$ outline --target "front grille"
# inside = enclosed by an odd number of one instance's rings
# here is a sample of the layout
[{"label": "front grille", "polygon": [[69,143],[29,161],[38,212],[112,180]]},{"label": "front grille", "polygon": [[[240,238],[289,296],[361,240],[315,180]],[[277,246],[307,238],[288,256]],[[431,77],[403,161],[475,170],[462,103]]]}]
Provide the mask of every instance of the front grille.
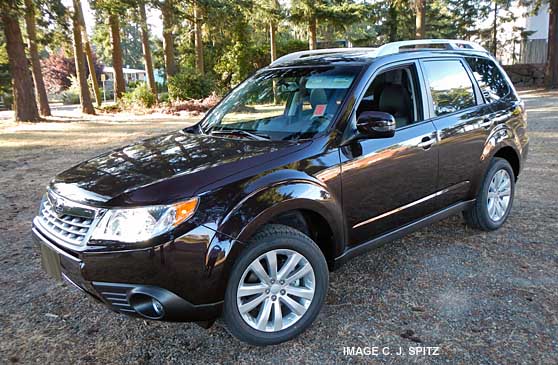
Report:
[{"label": "front grille", "polygon": [[84,246],[86,242],[93,224],[94,218],[93,216],[88,218],[75,215],[68,212],[58,213],[54,210],[52,194],[49,194],[43,201],[39,216],[39,220],[43,228],[49,233],[55,237],[65,242],[75,246]]}]

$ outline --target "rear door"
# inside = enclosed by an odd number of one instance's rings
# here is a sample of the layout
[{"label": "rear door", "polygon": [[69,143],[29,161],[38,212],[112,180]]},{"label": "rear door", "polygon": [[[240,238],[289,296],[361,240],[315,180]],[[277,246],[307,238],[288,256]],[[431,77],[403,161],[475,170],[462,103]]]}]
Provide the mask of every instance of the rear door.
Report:
[{"label": "rear door", "polygon": [[481,155],[487,135],[490,120],[486,116],[487,111],[482,97],[465,61],[461,58],[453,57],[449,58],[426,59],[421,61],[421,67],[427,85],[428,105],[431,120],[438,132],[438,141],[439,161],[436,209],[440,209],[468,198],[473,178],[477,172]]}]

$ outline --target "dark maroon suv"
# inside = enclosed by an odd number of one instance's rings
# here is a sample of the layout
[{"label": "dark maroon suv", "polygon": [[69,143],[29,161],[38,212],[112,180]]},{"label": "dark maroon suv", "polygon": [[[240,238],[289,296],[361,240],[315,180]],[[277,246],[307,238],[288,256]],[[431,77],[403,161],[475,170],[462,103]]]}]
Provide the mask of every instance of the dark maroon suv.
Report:
[{"label": "dark maroon suv", "polygon": [[230,332],[243,341],[258,345],[273,344],[291,339],[309,327],[320,311],[328,289],[328,271],[354,256],[445,217],[462,211],[469,226],[494,231],[506,221],[512,206],[515,185],[527,154],[526,116],[523,105],[505,73],[485,50],[473,43],[449,40],[428,40],[391,43],[379,48],[306,51],[287,55],[253,75],[228,94],[202,121],[191,127],[114,150],[69,168],[51,180],[32,229],[40,245],[44,269],[51,275],[72,284],[117,312],[156,320],[193,321],[208,326],[222,315]]}]

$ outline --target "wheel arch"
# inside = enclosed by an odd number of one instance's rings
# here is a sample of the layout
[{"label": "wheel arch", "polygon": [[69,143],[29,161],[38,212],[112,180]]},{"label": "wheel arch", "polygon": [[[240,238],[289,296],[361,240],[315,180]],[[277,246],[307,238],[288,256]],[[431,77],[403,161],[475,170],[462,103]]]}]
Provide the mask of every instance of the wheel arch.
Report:
[{"label": "wheel arch", "polygon": [[505,145],[495,151],[493,158],[497,157],[502,158],[508,161],[511,166],[514,173],[514,176],[517,181],[520,171],[520,160],[518,152],[512,147],[508,145]]},{"label": "wheel arch", "polygon": [[[221,247],[226,248],[222,253],[227,266],[232,265],[246,243],[266,224],[277,223],[286,225],[302,231],[315,241],[322,251],[329,264],[333,262],[334,257],[342,251],[345,243],[343,218],[341,205],[332,193],[328,191],[327,187],[313,181],[294,180],[280,182],[258,190],[246,197],[229,212],[219,225],[217,229],[221,238]],[[229,241],[225,246],[223,240]]]}]

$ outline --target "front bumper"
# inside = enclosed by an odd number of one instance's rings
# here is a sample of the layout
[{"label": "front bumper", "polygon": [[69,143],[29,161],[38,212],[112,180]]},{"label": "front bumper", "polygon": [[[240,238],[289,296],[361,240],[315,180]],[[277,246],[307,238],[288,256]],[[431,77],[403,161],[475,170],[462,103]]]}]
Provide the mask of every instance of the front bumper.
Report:
[{"label": "front bumper", "polygon": [[[35,225],[32,230],[35,242],[41,247],[43,265],[48,273],[56,278],[64,281],[106,305],[111,309],[120,313],[152,319],[169,321],[198,322],[212,321],[218,317],[222,310],[222,301],[206,304],[193,304],[175,292],[163,287],[168,285],[176,287],[177,281],[167,282],[163,279],[180,273],[173,271],[174,265],[163,262],[153,248],[146,250],[138,250],[125,252],[99,253],[74,252],[59,245],[42,233]],[[152,312],[151,299],[156,299],[163,307],[163,314]],[[183,284],[178,291],[188,291],[193,282],[187,277],[180,280]],[[45,257],[49,258],[49,267],[45,267]],[[199,287],[204,284],[194,280],[194,284]],[[161,252],[165,252],[168,248],[160,248]]]}]

